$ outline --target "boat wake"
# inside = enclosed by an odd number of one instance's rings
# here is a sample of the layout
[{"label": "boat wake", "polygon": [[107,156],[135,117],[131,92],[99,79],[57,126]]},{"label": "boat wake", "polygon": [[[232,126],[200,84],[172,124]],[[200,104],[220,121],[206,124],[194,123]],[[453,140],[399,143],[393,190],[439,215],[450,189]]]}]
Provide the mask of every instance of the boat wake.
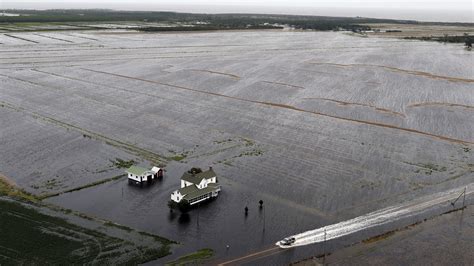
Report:
[{"label": "boat wake", "polygon": [[[466,187],[466,197],[474,192],[474,182],[467,186],[424,197],[402,204],[386,208],[361,216],[349,220],[308,231],[288,237],[289,238],[295,238],[294,244],[288,245],[282,245],[279,241],[275,244],[282,248],[289,248],[317,243],[338,238],[358,232],[367,229],[393,222],[422,213],[432,208],[442,204],[448,204],[457,199]],[[459,206],[463,203],[458,202]]]}]

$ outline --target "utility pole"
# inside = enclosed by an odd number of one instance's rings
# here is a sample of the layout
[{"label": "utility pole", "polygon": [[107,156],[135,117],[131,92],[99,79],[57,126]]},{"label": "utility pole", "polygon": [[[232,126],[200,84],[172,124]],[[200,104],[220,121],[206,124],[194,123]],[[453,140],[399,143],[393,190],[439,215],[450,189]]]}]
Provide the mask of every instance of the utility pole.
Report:
[{"label": "utility pole", "polygon": [[466,189],[466,186],[464,189],[463,195],[464,193],[463,200],[463,210],[465,206]]},{"label": "utility pole", "polygon": [[263,222],[263,232],[265,232],[265,223],[266,225],[265,216],[266,216],[265,213],[265,209],[266,209],[264,205],[263,207],[263,215],[264,213]]},{"label": "utility pole", "polygon": [[465,187],[463,192],[452,202],[451,201],[451,205],[452,205],[454,209],[455,203],[462,197],[460,196],[464,196],[463,199],[463,207],[462,205],[463,209],[465,207],[464,203],[465,204],[466,188],[467,187]]},{"label": "utility pole", "polygon": [[326,229],[324,229],[324,235],[323,250],[324,254],[323,261],[323,265],[325,265],[326,251],[326,235],[327,237]]}]

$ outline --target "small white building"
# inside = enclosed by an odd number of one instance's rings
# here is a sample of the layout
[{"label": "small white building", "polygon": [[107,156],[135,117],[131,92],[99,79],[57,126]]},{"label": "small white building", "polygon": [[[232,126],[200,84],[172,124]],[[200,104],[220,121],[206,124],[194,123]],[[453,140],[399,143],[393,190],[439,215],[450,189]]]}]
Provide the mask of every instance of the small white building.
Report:
[{"label": "small white building", "polygon": [[155,179],[164,177],[163,176],[163,169],[154,166],[151,170],[142,167],[136,166],[132,166],[126,170],[128,177],[129,183],[143,184],[145,182],[150,182],[154,180]]},{"label": "small white building", "polygon": [[221,187],[218,183],[216,174],[210,166],[208,171],[196,173],[185,172],[181,178],[181,188],[175,191],[171,195],[171,200],[172,200],[178,203],[184,199],[188,201],[191,205],[193,205],[206,200],[217,197],[220,191],[221,191]]}]

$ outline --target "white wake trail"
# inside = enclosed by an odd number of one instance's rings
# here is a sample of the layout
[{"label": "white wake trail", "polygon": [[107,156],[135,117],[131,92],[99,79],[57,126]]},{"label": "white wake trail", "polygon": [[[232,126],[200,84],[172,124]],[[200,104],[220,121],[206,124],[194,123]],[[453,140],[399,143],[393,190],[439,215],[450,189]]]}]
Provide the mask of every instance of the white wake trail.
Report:
[{"label": "white wake trail", "polygon": [[291,246],[287,246],[276,244],[282,248],[289,248],[297,246],[302,246],[321,242],[342,237],[363,230],[371,228],[406,218],[420,213],[438,205],[452,201],[458,198],[466,187],[466,196],[470,194],[474,193],[474,183],[467,186],[454,189],[424,197],[402,204],[386,208],[342,222],[330,225],[313,230],[304,232],[296,235],[290,236],[290,238],[295,238],[295,242]]}]

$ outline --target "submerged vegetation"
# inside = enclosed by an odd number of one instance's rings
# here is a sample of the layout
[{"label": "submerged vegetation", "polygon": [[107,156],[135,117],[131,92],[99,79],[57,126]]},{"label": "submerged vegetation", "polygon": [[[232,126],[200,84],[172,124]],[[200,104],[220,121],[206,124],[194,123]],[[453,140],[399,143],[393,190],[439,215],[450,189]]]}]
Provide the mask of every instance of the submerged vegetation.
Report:
[{"label": "submerged vegetation", "polygon": [[[28,193],[17,187],[5,177],[0,176],[0,198],[0,213],[0,247],[9,247],[0,249],[0,265],[23,264],[43,265],[52,264],[121,264],[134,265],[158,259],[170,254],[170,246],[176,242],[144,232],[139,232],[125,226],[107,221],[97,220],[86,215],[40,202],[41,198]],[[71,223],[62,218],[49,215],[49,211],[62,213],[66,215],[73,215],[94,222],[102,223],[105,227],[113,227],[131,235],[126,238],[119,238],[111,236],[106,233],[85,228]],[[142,240],[129,239],[140,235],[150,238],[145,244]],[[38,211],[43,208],[48,211],[48,215]]]},{"label": "submerged vegetation", "polygon": [[0,246],[5,247],[0,249],[0,264],[36,264],[40,265],[53,264],[121,264],[139,264],[162,257],[170,254],[169,245],[157,243],[151,246],[139,246],[129,241],[109,236],[103,233],[78,226],[70,223],[63,219],[43,214],[31,208],[16,202],[0,200]]},{"label": "submerged vegetation", "polygon": [[187,156],[187,155],[183,153],[184,154],[178,154],[171,157],[169,158],[172,160],[176,161],[180,161],[186,158]]},{"label": "submerged vegetation", "polygon": [[46,194],[38,196],[39,199],[44,199],[61,195],[61,194],[68,193],[81,190],[87,188],[93,187],[108,182],[117,180],[126,176],[126,174],[122,174],[113,177],[104,179],[94,182],[81,186],[66,190],[55,193],[50,194]]},{"label": "submerged vegetation", "polygon": [[37,202],[38,198],[35,196],[23,190],[18,188],[13,184],[9,182],[7,178],[0,176],[0,196],[7,196],[14,199],[24,201],[33,202]]},{"label": "submerged vegetation", "polygon": [[207,249],[202,249],[190,254],[181,257],[174,261],[166,263],[166,265],[172,266],[187,265],[196,265],[203,264],[205,260],[209,259],[213,256],[214,252],[212,249],[206,248]]},{"label": "submerged vegetation", "polygon": [[119,158],[116,158],[116,160],[111,162],[113,163],[115,167],[120,168],[128,168],[135,164],[136,162],[134,160],[130,160],[126,161]]}]

